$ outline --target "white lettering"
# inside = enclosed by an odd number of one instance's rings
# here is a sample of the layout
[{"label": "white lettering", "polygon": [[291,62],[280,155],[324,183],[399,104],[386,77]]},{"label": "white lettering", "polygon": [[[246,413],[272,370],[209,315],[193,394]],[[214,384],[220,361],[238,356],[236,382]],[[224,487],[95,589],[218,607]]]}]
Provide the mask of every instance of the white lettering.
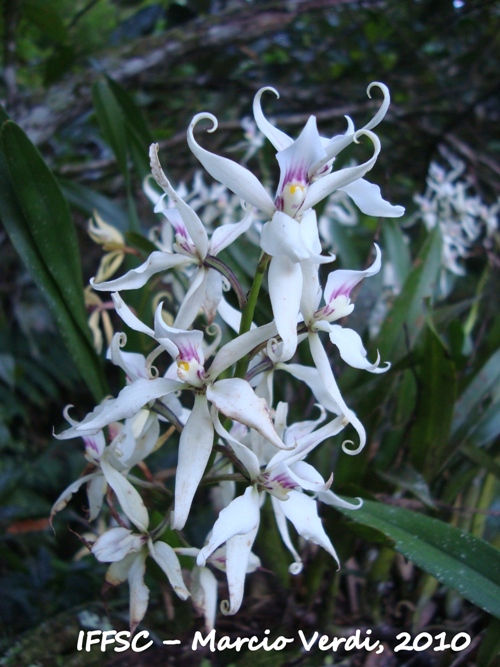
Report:
[{"label": "white lettering", "polygon": [[319,632],[315,631],[315,632],[312,638],[309,643],[308,643],[302,630],[299,630],[299,636],[301,640],[303,646],[306,651],[310,651],[313,646],[317,640],[318,636],[319,636]]},{"label": "white lettering", "polygon": [[141,652],[149,648],[153,644],[152,640],[142,646],[137,646],[137,641],[143,636],[146,640],[149,636],[149,631],[142,631],[135,635],[131,643],[131,647],[134,652]]},{"label": "white lettering", "polygon": [[193,640],[191,648],[193,651],[197,650],[198,643],[203,647],[210,643],[210,652],[216,652],[215,641],[215,629],[212,629],[205,639],[200,631],[196,631]]}]

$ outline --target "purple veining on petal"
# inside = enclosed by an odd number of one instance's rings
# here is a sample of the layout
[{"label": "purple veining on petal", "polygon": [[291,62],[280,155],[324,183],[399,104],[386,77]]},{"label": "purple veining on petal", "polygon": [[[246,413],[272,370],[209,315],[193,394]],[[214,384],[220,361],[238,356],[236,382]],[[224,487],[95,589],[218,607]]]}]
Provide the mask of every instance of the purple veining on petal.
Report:
[{"label": "purple veining on petal", "polygon": [[86,451],[89,456],[90,457],[97,462],[100,460],[101,451],[94,437],[83,437],[84,442]]},{"label": "purple veining on petal", "polygon": [[184,361],[188,362],[194,359],[199,363],[201,363],[200,357],[197,348],[190,342],[184,344],[179,342],[175,342],[179,350],[178,361]]}]

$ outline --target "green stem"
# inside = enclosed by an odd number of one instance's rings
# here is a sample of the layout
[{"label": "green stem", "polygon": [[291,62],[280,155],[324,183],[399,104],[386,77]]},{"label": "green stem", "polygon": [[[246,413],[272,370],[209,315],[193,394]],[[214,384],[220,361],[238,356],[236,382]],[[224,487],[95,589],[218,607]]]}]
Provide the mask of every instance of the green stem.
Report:
[{"label": "green stem", "polygon": [[[251,288],[249,293],[247,302],[242,312],[242,315],[239,332],[239,336],[249,331],[253,320],[256,306],[262,282],[266,271],[271,260],[271,256],[263,252],[259,261]],[[241,378],[245,377],[248,367],[250,359],[250,355],[246,355],[238,361],[236,367],[234,377]]]}]

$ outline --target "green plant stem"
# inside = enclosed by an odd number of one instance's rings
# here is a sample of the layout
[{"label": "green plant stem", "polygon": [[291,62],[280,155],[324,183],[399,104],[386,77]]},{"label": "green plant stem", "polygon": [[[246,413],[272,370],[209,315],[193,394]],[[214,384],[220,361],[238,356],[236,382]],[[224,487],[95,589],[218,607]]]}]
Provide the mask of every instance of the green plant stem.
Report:
[{"label": "green plant stem", "polygon": [[[259,261],[251,288],[249,293],[247,302],[242,312],[242,315],[239,332],[239,336],[249,331],[252,323],[259,294],[263,279],[271,259],[270,255],[263,253]],[[238,361],[235,368],[234,377],[239,378],[244,378],[247,371],[250,359],[250,355],[247,354]]]}]

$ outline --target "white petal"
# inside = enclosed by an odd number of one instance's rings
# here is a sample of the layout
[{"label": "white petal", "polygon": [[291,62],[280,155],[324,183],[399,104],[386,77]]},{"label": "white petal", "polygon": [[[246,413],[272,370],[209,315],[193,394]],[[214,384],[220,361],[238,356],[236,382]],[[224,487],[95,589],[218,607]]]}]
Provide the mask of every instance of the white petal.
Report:
[{"label": "white petal", "polygon": [[367,352],[363,345],[362,340],[358,333],[353,330],[348,328],[344,328],[339,325],[324,323],[317,324],[327,324],[327,328],[323,329],[328,331],[331,342],[338,347],[340,355],[344,361],[352,367],[369,371],[376,374],[385,372],[391,367],[388,361],[384,367],[379,367],[380,357],[377,353],[377,361],[372,364],[367,359]]},{"label": "white petal", "polygon": [[204,259],[208,250],[208,237],[204,226],[197,214],[175,191],[166,177],[160,165],[158,157],[158,152],[159,148],[158,144],[152,144],[150,148],[150,157],[152,172],[153,176],[158,184],[168,195],[176,207],[196,248],[201,259]]},{"label": "white petal", "polygon": [[97,473],[95,472],[84,476],[71,484],[62,492],[53,505],[50,516],[50,520],[51,524],[55,514],[59,512],[67,506],[72,497],[80,488],[84,484],[92,480]]},{"label": "white petal", "polygon": [[280,361],[286,361],[292,357],[296,350],[297,344],[297,322],[299,313],[303,279],[300,264],[294,263],[287,257],[273,257],[270,263],[268,277],[269,292],[272,308],[277,330],[283,341],[283,348],[280,354]]},{"label": "white petal", "polygon": [[130,631],[132,635],[144,616],[147,610],[149,598],[149,588],[144,584],[145,566],[145,560],[148,552],[146,550],[138,554],[131,566],[129,571],[128,578],[130,597]]},{"label": "white petal", "polygon": [[255,94],[253,105],[253,112],[256,124],[259,129],[271,143],[277,151],[283,150],[293,143],[293,139],[277,128],[272,125],[265,117],[262,111],[261,104],[261,98],[263,93],[267,91],[272,91],[279,99],[279,93],[273,87],[263,87]]},{"label": "white petal", "polygon": [[234,615],[240,608],[242,602],[244,591],[245,577],[248,570],[248,565],[252,547],[258,530],[259,523],[253,529],[244,535],[237,535],[227,540],[226,547],[226,571],[229,593],[229,600],[223,600],[221,603],[221,610],[224,615]]},{"label": "white petal", "polygon": [[159,272],[168,270],[174,267],[192,263],[192,259],[180,254],[172,254],[161,251],[154,251],[144,263],[138,267],[129,271],[122,276],[116,279],[100,283],[95,283],[93,277],[89,282],[95,290],[102,291],[114,291],[136,289],[145,285],[149,278]]},{"label": "white petal", "polygon": [[271,495],[272,504],[275,516],[276,523],[281,537],[285,545],[292,555],[294,559],[294,563],[291,564],[289,568],[289,572],[295,575],[300,573],[303,566],[302,561],[291,540],[286,519],[282,509],[283,503],[289,500],[282,501]]},{"label": "white petal", "polygon": [[382,198],[380,187],[363,179],[358,179],[348,185],[338,188],[350,196],[354,202],[362,212],[368,215],[376,217],[382,216],[385,217],[401,217],[405,211],[404,207],[397,205],[393,205]]},{"label": "white petal", "polygon": [[212,235],[209,247],[209,253],[214,256],[226,248],[238,238],[242,234],[246,232],[251,226],[253,219],[253,214],[249,211],[239,223],[229,224],[225,224],[215,229]]},{"label": "white petal", "polygon": [[228,540],[236,535],[245,535],[253,531],[258,527],[260,518],[259,501],[259,495],[255,487],[251,486],[246,489],[243,495],[238,497],[229,504],[226,508],[221,511],[217,520],[214,525],[209,541],[200,551],[197,558],[197,565],[204,566],[208,558],[217,548]]},{"label": "white petal", "polygon": [[155,312],[155,337],[158,342],[164,346],[174,359],[177,357],[185,361],[195,360],[201,364],[204,362],[203,349],[202,351],[203,332],[198,330],[185,330],[168,326],[162,316],[162,303],[160,303]]},{"label": "white petal", "polygon": [[380,142],[377,136],[368,130],[362,130],[353,135],[356,137],[365,134],[372,140],[375,149],[372,157],[366,162],[354,167],[348,167],[324,176],[310,185],[307,191],[305,199],[302,205],[302,209],[305,210],[313,206],[336,190],[343,187],[364,176],[374,165],[380,152],[381,148]]},{"label": "white petal", "polygon": [[220,421],[216,408],[213,406],[211,412],[216,432],[229,443],[238,460],[242,463],[249,473],[252,479],[256,479],[260,474],[260,467],[259,460],[255,453],[231,435],[223,426]]},{"label": "white petal", "polygon": [[152,329],[148,327],[137,318],[123,301],[118,292],[111,294],[113,300],[116,312],[129,327],[135,330],[153,337],[154,333]]},{"label": "white petal", "polygon": [[320,492],[317,496],[318,500],[326,504],[334,507],[338,507],[355,510],[360,508],[362,506],[363,502],[361,498],[357,498],[358,502],[359,501],[357,505],[348,502],[342,499],[330,490],[326,490],[328,491]]},{"label": "white petal", "polygon": [[93,521],[99,515],[107,488],[107,483],[105,477],[100,474],[94,474],[89,481],[87,489],[87,496],[89,504],[89,515],[88,520]]},{"label": "white petal", "polygon": [[324,548],[336,561],[339,566],[339,561],[333,545],[324,530],[322,522],[317,513],[317,504],[314,499],[298,491],[290,490],[288,500],[281,502],[281,508],[286,517],[291,521],[297,531],[303,538],[312,542]]},{"label": "white petal", "polygon": [[107,461],[107,456],[103,455],[101,462],[101,468],[106,480],[115,493],[117,498],[124,513],[133,524],[142,532],[146,532],[149,524],[149,518],[147,510],[140,495],[130,482]]},{"label": "white petal", "polygon": [[363,271],[347,270],[342,269],[333,271],[329,274],[324,292],[324,298],[327,305],[331,303],[339,296],[349,297],[351,292],[355,286],[361,282],[364,278],[373,276],[379,272],[381,267],[381,253],[378,245],[374,244],[376,252],[376,257],[372,265]]},{"label": "white petal", "polygon": [[112,340],[106,356],[111,360],[113,364],[120,367],[126,373],[128,380],[134,380],[140,377],[145,378],[149,378],[149,376],[144,355],[138,353],[124,352],[122,348],[126,341],[126,336],[122,333],[115,333]]},{"label": "white petal", "polygon": [[192,587],[192,601],[195,606],[204,616],[206,629],[210,631],[214,628],[217,610],[218,581],[212,572],[207,568],[194,566],[192,573],[193,584]]},{"label": "white petal", "polygon": [[184,384],[178,381],[164,378],[146,379],[141,378],[136,380],[121,391],[116,399],[111,399],[96,407],[74,430],[77,435],[84,435],[88,433],[95,432],[115,421],[132,417],[145,405],[151,401],[183,388]]},{"label": "white petal", "polygon": [[172,587],[177,595],[184,601],[190,595],[183,580],[180,564],[177,556],[173,549],[167,543],[160,541],[153,543],[149,542],[149,550],[150,554],[166,575]]},{"label": "white petal", "polygon": [[206,288],[208,275],[209,271],[204,267],[199,267],[191,278],[189,288],[183,299],[175,318],[174,325],[177,329],[186,330],[191,326],[202,308],[206,297]]},{"label": "white petal", "polygon": [[115,562],[120,560],[130,553],[134,553],[140,550],[144,543],[142,536],[133,533],[129,530],[123,527],[117,527],[109,530],[96,540],[92,548],[93,555],[101,562]]},{"label": "white petal", "polygon": [[327,482],[326,482],[317,470],[312,465],[307,463],[304,461],[299,461],[289,467],[285,466],[287,473],[291,478],[294,481],[303,489],[308,491],[312,491],[316,493],[327,491],[331,485],[333,478],[333,474]]},{"label": "white petal", "polygon": [[219,380],[207,388],[207,398],[215,405],[218,410],[228,417],[258,431],[261,435],[278,448],[288,449],[278,436],[271,419],[268,406],[264,399],[257,397],[251,386],[247,381],[237,378]]},{"label": "white petal", "polygon": [[175,487],[175,500],[174,511],[171,518],[171,524],[174,529],[182,529],[187,521],[193,498],[200,482],[212,450],[214,429],[212,421],[209,414],[207,400],[205,394],[195,394],[195,402],[191,414],[182,431],[180,439]]},{"label": "white petal", "polygon": [[188,130],[187,139],[190,149],[212,177],[222,183],[243,200],[256,207],[270,217],[275,212],[275,207],[271,198],[261,183],[250,171],[233,161],[205,150],[194,140],[193,129],[200,120],[207,119],[212,122],[212,128],[207,131],[212,132],[217,129],[217,120],[212,114],[200,113],[193,118]]},{"label": "white petal", "polygon": [[330,365],[330,362],[317,333],[310,332],[308,336],[311,353],[315,364],[324,385],[340,409],[343,415],[354,427],[359,435],[360,441],[359,445],[353,450],[346,447],[344,442],[342,446],[344,452],[353,455],[359,453],[363,448],[366,443],[366,433],[363,426],[354,413],[347,407],[338,387]]},{"label": "white petal", "polygon": [[338,415],[341,414],[342,410],[335,401],[332,395],[330,394],[322,380],[317,367],[309,367],[298,364],[285,364],[279,363],[275,366],[275,370],[282,370],[287,372],[298,379],[306,383],[311,390],[318,403],[328,411]]},{"label": "white petal", "polygon": [[237,337],[222,347],[215,357],[206,375],[209,379],[214,380],[225,370],[231,366],[255,348],[261,345],[277,334],[276,324],[273,322],[251,330]]},{"label": "white petal", "polygon": [[261,234],[260,245],[265,252],[273,257],[286,257],[292,262],[296,263],[310,258],[311,254],[304,242],[302,231],[301,223],[285,213],[278,211],[273,215],[272,219],[263,226]]},{"label": "white petal", "polygon": [[112,562],[108,568],[105,575],[105,582],[113,586],[117,586],[127,580],[130,569],[137,556],[137,552],[126,554],[120,561]]}]

